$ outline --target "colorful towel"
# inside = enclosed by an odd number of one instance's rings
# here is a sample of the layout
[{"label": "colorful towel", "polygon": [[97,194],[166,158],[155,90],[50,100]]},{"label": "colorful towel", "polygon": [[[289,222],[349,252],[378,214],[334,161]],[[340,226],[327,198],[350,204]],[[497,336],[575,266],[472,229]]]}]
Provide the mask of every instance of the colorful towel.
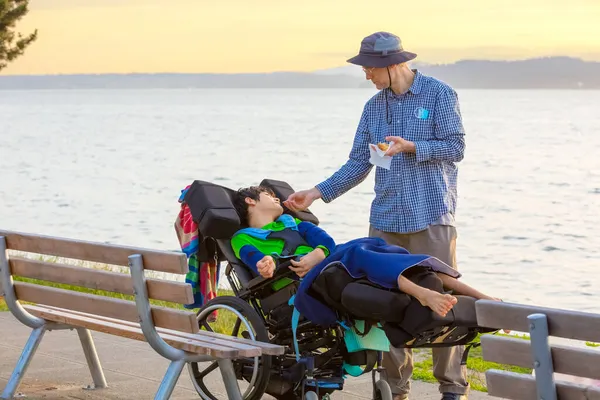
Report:
[{"label": "colorful towel", "polygon": [[[194,303],[183,306],[188,309],[200,308],[210,300],[216,297],[219,273],[219,264],[216,259],[208,262],[199,262],[197,255],[200,245],[200,237],[197,224],[194,221],[188,206],[184,201],[184,197],[190,186],[187,186],[182,192],[178,201],[181,205],[180,210],[174,225],[181,248],[188,259],[188,265],[189,271],[186,276],[185,283],[190,283],[192,287],[194,296]],[[216,316],[216,311],[212,316]]]}]

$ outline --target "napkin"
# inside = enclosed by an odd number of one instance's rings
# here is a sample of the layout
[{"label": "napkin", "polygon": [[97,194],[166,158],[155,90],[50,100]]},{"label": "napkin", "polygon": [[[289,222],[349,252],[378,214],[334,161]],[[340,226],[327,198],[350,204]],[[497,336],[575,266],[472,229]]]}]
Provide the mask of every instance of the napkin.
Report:
[{"label": "napkin", "polygon": [[[385,169],[389,170],[391,166],[391,162],[392,156],[384,156],[385,151],[381,150],[377,145],[373,144],[369,144],[370,156],[369,162],[373,165],[381,167]],[[390,142],[390,146],[394,145]]]}]

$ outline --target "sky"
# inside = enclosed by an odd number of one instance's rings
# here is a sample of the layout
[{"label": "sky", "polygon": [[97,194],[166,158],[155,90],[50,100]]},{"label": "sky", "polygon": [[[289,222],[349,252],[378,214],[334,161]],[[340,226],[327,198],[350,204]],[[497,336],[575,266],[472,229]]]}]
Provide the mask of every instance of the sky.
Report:
[{"label": "sky", "polygon": [[21,57],[0,73],[9,75],[24,74],[195,72],[229,73],[287,71],[309,71],[345,65],[345,60],[357,53],[362,37],[377,31],[390,31],[401,37],[405,49],[418,54],[418,61],[433,63],[450,63],[462,59],[516,59],[560,55],[600,61],[600,0],[424,0],[420,1],[376,0],[366,1],[342,0],[30,0],[30,12],[17,25],[17,31],[27,34],[37,28],[39,37]]}]

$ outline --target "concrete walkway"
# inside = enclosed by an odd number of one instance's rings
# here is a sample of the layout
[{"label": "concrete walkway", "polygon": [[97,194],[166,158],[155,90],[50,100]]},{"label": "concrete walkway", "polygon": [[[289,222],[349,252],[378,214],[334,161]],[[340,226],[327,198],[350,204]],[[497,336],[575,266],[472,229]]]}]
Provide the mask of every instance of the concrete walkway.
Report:
[{"label": "concrete walkway", "polygon": [[[95,332],[92,332],[109,387],[101,390],[85,390],[82,388],[92,382],[76,331],[53,331],[47,332],[26,374],[19,391],[28,399],[72,399],[91,400],[152,399],[168,366],[168,362],[153,351],[147,343],[130,340]],[[8,312],[0,312],[0,392],[5,386],[18,359],[31,330],[20,323]],[[371,399],[370,375],[362,378],[353,378],[347,381],[343,392],[336,392],[331,398],[338,399]],[[173,400],[196,400],[200,399],[191,382],[187,369],[184,369],[172,397]],[[441,399],[436,386],[418,381],[413,383],[411,399]],[[226,399],[226,395],[220,381],[216,380],[210,389],[219,399]],[[494,399],[485,393],[473,392],[468,398],[472,400]]]}]

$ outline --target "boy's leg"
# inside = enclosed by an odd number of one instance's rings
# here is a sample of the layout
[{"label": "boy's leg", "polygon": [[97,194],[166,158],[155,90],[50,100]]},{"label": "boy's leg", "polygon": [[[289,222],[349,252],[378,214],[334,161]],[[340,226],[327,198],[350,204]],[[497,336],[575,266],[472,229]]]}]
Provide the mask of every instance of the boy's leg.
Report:
[{"label": "boy's leg", "polygon": [[[413,254],[425,254],[433,256],[450,265],[452,268],[457,269],[456,258],[456,241],[457,235],[455,227],[444,225],[432,225],[425,230],[410,235],[408,246],[404,247]],[[469,385],[467,381],[466,366],[461,366],[461,361],[464,350],[464,346],[452,346],[432,349],[433,359],[433,374],[440,384],[440,393],[449,392],[459,394],[467,394]]]},{"label": "boy's leg", "polygon": [[403,292],[415,298],[424,306],[428,307],[439,315],[445,317],[457,301],[455,297],[449,294],[443,294],[416,284],[405,277],[401,275],[398,279],[398,288]]},{"label": "boy's leg", "polygon": [[[386,379],[391,388],[395,400],[407,399],[411,388],[410,381],[413,371],[413,357],[412,349],[390,347],[389,353],[383,353],[382,366],[385,368],[387,377]],[[369,230],[369,236],[382,238],[389,244],[397,245],[406,248],[408,244],[408,235],[399,234],[380,231],[371,226]]]}]

